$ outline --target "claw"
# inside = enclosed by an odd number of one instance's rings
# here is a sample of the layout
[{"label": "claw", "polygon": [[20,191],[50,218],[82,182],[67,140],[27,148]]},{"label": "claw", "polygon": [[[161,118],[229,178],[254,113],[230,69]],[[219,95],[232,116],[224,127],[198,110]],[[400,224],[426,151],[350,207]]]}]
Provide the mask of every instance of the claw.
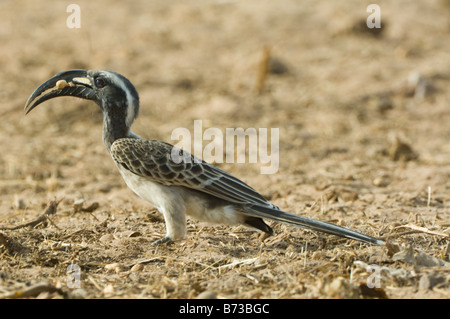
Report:
[{"label": "claw", "polygon": [[157,246],[161,244],[164,244],[169,245],[174,243],[174,242],[170,237],[166,236],[162,238],[151,243],[153,244],[150,245],[154,246]]}]

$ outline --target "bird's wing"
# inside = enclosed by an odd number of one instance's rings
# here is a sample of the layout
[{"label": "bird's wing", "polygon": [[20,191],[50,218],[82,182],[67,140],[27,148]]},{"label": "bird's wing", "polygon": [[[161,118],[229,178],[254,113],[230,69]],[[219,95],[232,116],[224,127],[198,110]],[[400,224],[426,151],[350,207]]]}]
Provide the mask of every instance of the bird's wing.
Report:
[{"label": "bird's wing", "polygon": [[[279,209],[269,202],[256,191],[242,181],[224,171],[185,152],[165,142],[154,140],[147,140],[135,138],[124,138],[115,141],[112,145],[110,151],[113,158],[117,164],[138,175],[154,182],[160,183],[164,185],[171,185],[182,186],[208,194],[237,205],[250,206],[256,205],[275,209]],[[174,161],[175,156],[179,159]],[[186,158],[185,162],[180,159]]]}]

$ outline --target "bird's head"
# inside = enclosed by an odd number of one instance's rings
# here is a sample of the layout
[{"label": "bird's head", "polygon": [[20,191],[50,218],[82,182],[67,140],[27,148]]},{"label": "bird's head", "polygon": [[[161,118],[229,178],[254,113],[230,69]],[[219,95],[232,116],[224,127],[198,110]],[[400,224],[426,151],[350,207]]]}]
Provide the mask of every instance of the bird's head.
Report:
[{"label": "bird's head", "polygon": [[100,70],[69,70],[58,74],[43,83],[32,93],[25,106],[25,110],[27,114],[38,105],[52,98],[63,96],[71,96],[94,101],[99,105],[104,115],[108,118],[122,120],[125,126],[129,128],[138,114],[139,108],[139,97],[135,88],[127,78],[115,72]]}]

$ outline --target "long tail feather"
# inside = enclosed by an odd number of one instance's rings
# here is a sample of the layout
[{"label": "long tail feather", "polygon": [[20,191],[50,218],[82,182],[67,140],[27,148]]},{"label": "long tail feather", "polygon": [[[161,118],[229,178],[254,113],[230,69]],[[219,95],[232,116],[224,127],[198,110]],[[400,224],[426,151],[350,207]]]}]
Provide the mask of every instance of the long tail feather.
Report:
[{"label": "long tail feather", "polygon": [[250,215],[274,220],[280,222],[322,232],[339,236],[367,243],[379,245],[383,245],[386,243],[381,240],[337,225],[300,216],[284,212],[283,211],[267,207],[257,206],[256,205],[251,207],[246,207],[242,210]]}]

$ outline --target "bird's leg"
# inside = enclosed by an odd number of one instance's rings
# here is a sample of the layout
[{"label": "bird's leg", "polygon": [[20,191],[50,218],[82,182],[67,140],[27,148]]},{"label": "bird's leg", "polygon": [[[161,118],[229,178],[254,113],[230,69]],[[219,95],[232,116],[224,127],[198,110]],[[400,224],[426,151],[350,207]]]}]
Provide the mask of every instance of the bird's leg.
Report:
[{"label": "bird's leg", "polygon": [[165,243],[169,243],[178,240],[185,239],[187,231],[186,218],[186,214],[184,205],[178,201],[173,201],[168,205],[160,210],[164,216],[165,221],[166,225],[166,236],[152,243],[153,247],[154,246]]}]

